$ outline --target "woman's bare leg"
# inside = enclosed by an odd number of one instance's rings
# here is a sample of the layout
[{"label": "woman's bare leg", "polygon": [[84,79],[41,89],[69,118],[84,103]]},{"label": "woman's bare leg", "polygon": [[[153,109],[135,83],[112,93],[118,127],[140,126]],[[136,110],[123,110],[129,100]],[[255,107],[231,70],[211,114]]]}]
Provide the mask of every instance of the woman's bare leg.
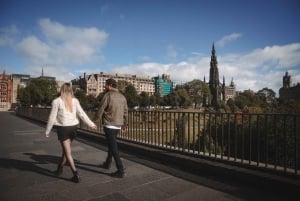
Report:
[{"label": "woman's bare leg", "polygon": [[75,165],[74,160],[72,156],[71,149],[71,141],[72,143],[71,139],[67,139],[61,142],[62,150],[63,148],[64,157],[68,162],[73,173],[77,171]]},{"label": "woman's bare leg", "polygon": [[65,156],[64,152],[63,150],[60,162],[58,166],[62,168],[65,164],[66,164],[67,160]]},{"label": "woman's bare leg", "polygon": [[68,162],[73,173],[73,177],[70,179],[74,182],[77,183],[79,182],[79,178],[76,167],[74,161],[73,156],[72,158],[71,147],[72,139],[67,139],[63,141],[61,141],[61,145],[63,150],[64,156]]}]

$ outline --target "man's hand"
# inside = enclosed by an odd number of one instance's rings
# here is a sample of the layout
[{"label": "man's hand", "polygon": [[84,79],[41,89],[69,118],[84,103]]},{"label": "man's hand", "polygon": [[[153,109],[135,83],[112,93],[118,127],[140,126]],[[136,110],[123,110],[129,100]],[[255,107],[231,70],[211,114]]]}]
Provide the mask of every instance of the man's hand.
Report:
[{"label": "man's hand", "polygon": [[126,132],[127,126],[125,125],[124,124],[121,128],[122,132]]}]

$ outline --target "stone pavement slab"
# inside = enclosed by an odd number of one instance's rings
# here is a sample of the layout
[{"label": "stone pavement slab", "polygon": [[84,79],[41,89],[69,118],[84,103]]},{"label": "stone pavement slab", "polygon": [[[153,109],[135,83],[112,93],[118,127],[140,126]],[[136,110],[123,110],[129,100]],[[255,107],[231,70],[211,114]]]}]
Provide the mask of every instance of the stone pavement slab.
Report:
[{"label": "stone pavement slab", "polygon": [[111,177],[110,173],[115,171],[115,165],[109,170],[103,169],[97,166],[102,163],[106,156],[105,148],[95,142],[88,142],[83,139],[75,140],[72,146],[73,155],[81,178],[81,182],[77,184],[70,181],[72,174],[68,166],[64,168],[62,176],[58,178],[53,175],[61,154],[61,149],[55,133],[53,131],[50,138],[44,138],[44,125],[37,124],[27,120],[20,118],[9,112],[0,112],[1,131],[0,132],[0,201],[33,201],[37,200],[76,201],[183,201],[187,200],[192,201],[204,200],[202,201],[221,200],[225,201],[238,200],[284,200],[284,197],[276,196],[255,188],[251,189],[242,185],[241,186],[215,180],[211,177],[204,177],[190,174],[168,166],[150,161],[146,161],[135,156],[124,153],[121,153],[122,159],[126,168],[126,177],[121,179]]}]

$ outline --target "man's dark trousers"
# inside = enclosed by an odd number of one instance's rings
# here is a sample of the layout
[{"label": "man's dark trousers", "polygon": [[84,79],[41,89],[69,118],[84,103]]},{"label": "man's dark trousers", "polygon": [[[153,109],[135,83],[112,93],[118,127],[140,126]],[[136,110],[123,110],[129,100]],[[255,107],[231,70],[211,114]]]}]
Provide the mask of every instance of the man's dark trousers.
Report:
[{"label": "man's dark trousers", "polygon": [[119,154],[118,147],[117,143],[116,138],[120,130],[118,129],[112,129],[105,127],[104,126],[104,130],[107,141],[108,147],[108,152],[105,164],[111,164],[112,160],[112,156],[114,158],[118,171],[122,172],[123,174],[124,170],[123,165]]}]

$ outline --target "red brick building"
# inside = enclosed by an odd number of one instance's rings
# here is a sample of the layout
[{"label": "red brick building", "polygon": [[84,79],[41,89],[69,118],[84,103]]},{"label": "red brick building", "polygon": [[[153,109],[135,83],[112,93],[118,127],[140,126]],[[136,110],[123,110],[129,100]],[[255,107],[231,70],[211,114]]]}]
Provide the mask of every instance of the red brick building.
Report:
[{"label": "red brick building", "polygon": [[10,109],[12,100],[11,101],[12,87],[12,80],[10,75],[6,75],[4,70],[4,72],[0,75],[0,111],[6,111]]}]

